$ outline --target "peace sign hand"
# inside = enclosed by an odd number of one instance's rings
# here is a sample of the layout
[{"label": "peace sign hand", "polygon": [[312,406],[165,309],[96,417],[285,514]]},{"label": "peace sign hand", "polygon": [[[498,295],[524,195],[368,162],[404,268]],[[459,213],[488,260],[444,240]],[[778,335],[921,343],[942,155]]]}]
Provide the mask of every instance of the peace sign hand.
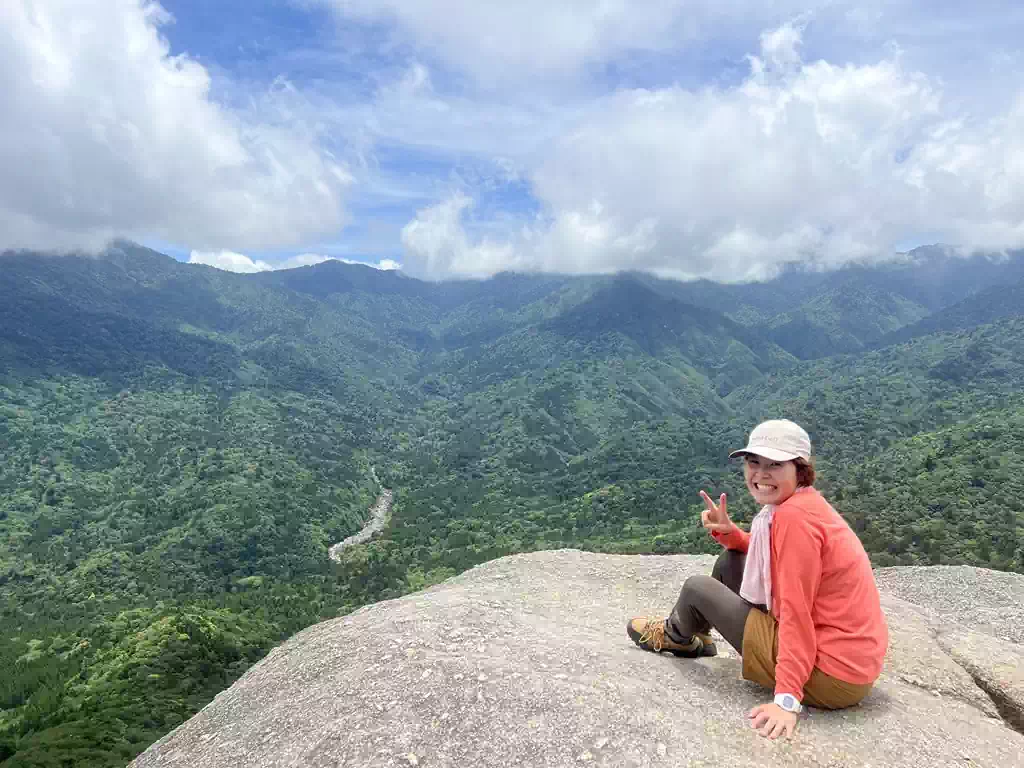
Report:
[{"label": "peace sign hand", "polygon": [[726,494],[722,493],[720,497],[718,506],[714,503],[707,493],[702,490],[700,494],[707,508],[702,513],[701,519],[705,528],[711,532],[720,533],[729,533],[734,527],[727,513]]}]

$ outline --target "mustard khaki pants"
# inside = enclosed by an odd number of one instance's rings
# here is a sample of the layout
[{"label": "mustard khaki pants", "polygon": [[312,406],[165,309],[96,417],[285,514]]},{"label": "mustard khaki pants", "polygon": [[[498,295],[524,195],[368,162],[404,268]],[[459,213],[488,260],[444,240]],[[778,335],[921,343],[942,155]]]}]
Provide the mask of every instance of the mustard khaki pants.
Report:
[{"label": "mustard khaki pants", "polygon": [[[774,690],[779,640],[778,622],[762,605],[752,605],[739,596],[746,557],[745,553],[726,549],[717,560],[711,576],[694,576],[686,580],[676,604],[666,622],[666,634],[676,643],[687,644],[695,633],[706,634],[713,626],[742,655],[742,677]],[[810,706],[826,709],[842,709],[859,703],[872,688],[872,684],[862,685],[843,681],[814,668],[803,690],[803,702]]]},{"label": "mustard khaki pants", "polygon": [[[751,608],[746,619],[742,646],[742,672],[743,678],[774,689],[776,681],[776,666],[778,654],[778,623],[773,616],[757,608]],[[842,709],[858,704],[872,689],[872,684],[853,684],[828,675],[815,666],[804,688],[803,704],[821,709]]]}]

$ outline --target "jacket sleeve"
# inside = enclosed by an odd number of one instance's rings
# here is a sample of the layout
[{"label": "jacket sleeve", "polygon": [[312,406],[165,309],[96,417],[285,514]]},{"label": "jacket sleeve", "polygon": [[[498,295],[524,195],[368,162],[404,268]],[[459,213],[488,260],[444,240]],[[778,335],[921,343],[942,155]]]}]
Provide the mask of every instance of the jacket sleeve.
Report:
[{"label": "jacket sleeve", "polygon": [[749,544],[749,533],[744,531],[734,524],[732,530],[726,533],[711,532],[711,536],[725,548],[732,550],[736,550],[747,553]]},{"label": "jacket sleeve", "polygon": [[776,671],[776,694],[789,693],[802,700],[804,687],[813,669],[817,655],[816,633],[812,611],[821,579],[823,541],[821,532],[812,525],[808,516],[797,507],[778,509],[772,524],[772,555],[775,560],[777,584],[772,585],[772,611],[779,621],[779,644]]}]

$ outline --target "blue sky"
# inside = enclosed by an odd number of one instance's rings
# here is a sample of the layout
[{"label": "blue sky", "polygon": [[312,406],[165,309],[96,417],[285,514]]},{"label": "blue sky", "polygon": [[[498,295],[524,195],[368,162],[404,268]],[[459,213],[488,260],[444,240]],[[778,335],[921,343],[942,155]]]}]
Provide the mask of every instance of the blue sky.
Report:
[{"label": "blue sky", "polygon": [[239,270],[282,268],[333,257],[395,266],[422,277],[483,276],[505,269],[589,272],[642,269],[669,277],[738,280],[766,277],[788,260],[830,265],[885,258],[921,243],[943,241],[970,251],[1024,247],[1024,104],[1019,47],[1024,11],[1017,3],[806,0],[650,0],[642,4],[588,0],[294,0],[243,2],[239,0],[11,0],[0,12],[0,65],[17,76],[0,84],[0,98],[11,107],[0,118],[0,159],[9,171],[0,189],[0,247],[97,248],[112,237],[130,237],[181,258]]},{"label": "blue sky", "polygon": [[[171,0],[162,4],[175,18],[163,31],[174,52],[188,53],[234,86],[223,95],[224,100],[245,99],[247,90],[268,87],[282,78],[298,89],[318,93],[329,92],[332,103],[357,107],[372,98],[381,86],[404,76],[414,53],[405,45],[392,49],[388,24],[339,18],[327,5],[314,3],[266,2]],[[458,188],[473,187],[476,215],[488,220],[536,213],[537,205],[522,179],[493,184],[491,162],[472,153],[381,138],[374,146],[372,162],[377,166],[376,178],[363,193],[348,199],[348,222],[341,233],[309,241],[302,250],[372,263],[385,259],[402,260],[400,231],[419,210]],[[459,93],[459,75],[438,64],[430,71],[433,84]],[[254,257],[274,264],[295,255],[296,248],[246,251]],[[149,244],[186,261],[190,253],[188,246],[154,239]],[[326,137],[323,144],[332,151],[345,154],[349,136]]]}]

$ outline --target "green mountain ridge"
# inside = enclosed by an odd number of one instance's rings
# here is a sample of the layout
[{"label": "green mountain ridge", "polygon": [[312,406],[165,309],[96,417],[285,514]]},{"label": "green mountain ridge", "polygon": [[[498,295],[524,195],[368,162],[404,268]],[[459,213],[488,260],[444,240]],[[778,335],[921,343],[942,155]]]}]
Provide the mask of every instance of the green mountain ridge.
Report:
[{"label": "green mountain ridge", "polygon": [[903,326],[882,336],[875,342],[875,346],[887,346],[918,337],[944,331],[969,328],[998,321],[1004,318],[1018,316],[1024,313],[1024,278],[1018,281],[986,288],[940,311]]},{"label": "green mountain ridge", "polygon": [[[910,338],[899,330],[920,320],[925,329],[930,318],[989,289],[998,292],[1004,287],[1024,280],[1024,251],[1001,255],[979,254],[960,257],[948,249],[924,246],[905,255],[902,259],[872,265],[854,264],[830,271],[813,270],[801,265],[793,265],[769,282],[722,285],[705,281],[675,283],[643,277],[653,288],[687,302],[719,311],[746,325],[770,327],[770,337],[798,358],[811,359],[883,346]],[[962,327],[953,323],[945,329]]]},{"label": "green mountain ridge", "polygon": [[[715,548],[699,526],[699,489],[728,491],[734,518],[748,521],[755,511],[726,455],[761,417],[788,416],[806,425],[815,440],[823,488],[857,529],[877,564],[963,563],[1024,572],[1024,525],[1015,478],[1024,448],[1024,321],[1018,304],[1022,259],[965,259],[927,250],[894,264],[860,265],[828,273],[796,269],[760,284],[675,283],[639,274],[588,276],[502,274],[489,279],[434,283],[341,262],[242,276],[187,263],[123,242],[100,257],[5,254],[0,275],[0,614],[8,635],[0,641],[0,663],[14,672],[0,681],[0,766],[120,765],[201,706],[283,638],[312,623],[440,581],[479,562],[511,553],[567,546],[607,552],[710,552]],[[390,524],[380,536],[329,561],[327,549],[359,529],[378,490],[370,468],[396,495]]]}]

